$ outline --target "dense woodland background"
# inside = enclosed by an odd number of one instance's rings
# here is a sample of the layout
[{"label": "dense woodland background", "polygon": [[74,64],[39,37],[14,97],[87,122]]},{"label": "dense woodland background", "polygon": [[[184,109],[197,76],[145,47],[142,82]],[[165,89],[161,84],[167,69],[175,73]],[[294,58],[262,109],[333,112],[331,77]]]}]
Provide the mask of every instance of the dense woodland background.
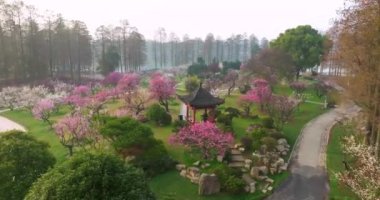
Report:
[{"label": "dense woodland background", "polygon": [[122,72],[134,71],[172,66],[188,65],[196,61],[198,57],[203,57],[207,65],[214,61],[245,61],[258,52],[260,48],[268,46],[268,41],[264,38],[260,40],[253,35],[240,34],[234,35],[224,40],[210,33],[204,38],[191,38],[187,35],[181,37],[173,33],[167,33],[164,28],[158,28],[154,40],[148,40],[139,32],[137,28],[130,25],[127,20],[121,20],[119,25],[103,25],[97,28],[95,35],[91,35],[85,23],[77,20],[65,19],[62,15],[47,12],[43,13],[36,10],[33,6],[27,5],[20,1],[11,3],[0,1],[0,81],[11,83],[58,77],[64,77],[79,81],[82,77],[96,74],[100,72],[106,74],[115,69]]}]

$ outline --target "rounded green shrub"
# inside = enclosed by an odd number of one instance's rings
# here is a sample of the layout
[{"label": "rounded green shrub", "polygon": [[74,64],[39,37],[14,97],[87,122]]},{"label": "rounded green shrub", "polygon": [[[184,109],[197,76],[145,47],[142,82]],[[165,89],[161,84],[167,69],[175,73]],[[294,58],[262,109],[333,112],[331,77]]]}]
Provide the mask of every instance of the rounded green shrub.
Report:
[{"label": "rounded green shrub", "polygon": [[245,136],[241,138],[240,141],[246,151],[251,151],[252,149],[252,143],[253,141],[251,137]]},{"label": "rounded green shrub", "polygon": [[248,84],[244,85],[239,87],[239,92],[242,94],[246,94],[251,88]]},{"label": "rounded green shrub", "polygon": [[238,109],[231,107],[227,107],[225,110],[225,112],[227,112],[229,116],[233,118],[234,117],[239,117],[241,113],[240,112]]},{"label": "rounded green shrub", "polygon": [[24,199],[25,195],[33,183],[34,182],[51,167],[55,164],[55,157],[50,153],[48,144],[37,140],[29,134],[18,131],[10,131],[0,134],[0,199]]},{"label": "rounded green shrub", "polygon": [[268,117],[263,117],[261,120],[261,122],[264,128],[268,128],[269,129],[274,128],[274,120],[272,118]]},{"label": "rounded green shrub", "polygon": [[151,177],[160,174],[169,170],[173,169],[176,163],[168,154],[168,153],[163,144],[161,141],[156,141],[153,145],[145,149],[143,153],[135,157],[131,162],[133,165],[139,168],[142,168],[147,176]]},{"label": "rounded green shrub", "polygon": [[[221,189],[226,192],[235,194],[241,192],[244,187],[245,184],[243,180],[239,178],[242,174],[241,170],[228,167],[227,165],[221,164],[212,169],[211,172],[216,174],[221,184]],[[243,186],[242,186],[240,181],[243,181]]]},{"label": "rounded green shrub", "polygon": [[225,191],[229,193],[236,194],[240,193],[244,191],[245,183],[242,179],[235,176],[229,176],[226,181],[225,180],[224,187]]},{"label": "rounded green shrub", "polygon": [[156,123],[157,125],[162,126],[170,125],[172,118],[170,114],[166,112],[164,108],[157,104],[153,104],[153,105],[149,107],[146,114],[148,119]]},{"label": "rounded green shrub", "polygon": [[264,137],[260,140],[261,142],[261,143],[267,146],[268,150],[272,151],[273,150],[276,148],[277,144],[277,140],[271,137]]},{"label": "rounded green shrub", "polygon": [[261,139],[262,138],[268,135],[267,134],[267,133],[265,129],[261,128],[259,128],[255,129],[252,133],[252,137],[254,141],[255,140],[260,141]]},{"label": "rounded green shrub", "polygon": [[172,131],[176,133],[182,128],[188,125],[189,123],[187,121],[183,120],[175,120],[173,123],[173,129]]},{"label": "rounded green shrub", "polygon": [[232,117],[228,115],[224,114],[220,114],[220,116],[219,114],[216,120],[217,122],[222,124],[226,126],[231,126],[232,124]]},{"label": "rounded green shrub", "polygon": [[199,78],[196,76],[188,76],[185,81],[185,87],[186,91],[190,93],[193,92],[199,88],[200,82]]},{"label": "rounded green shrub", "polygon": [[51,169],[35,182],[34,182],[25,199],[28,200],[73,199],[90,199],[94,200],[113,199],[139,199],[152,200],[156,199],[150,190],[146,179],[142,171],[130,165],[125,165],[125,162],[114,155],[101,153],[78,153],[69,159]]},{"label": "rounded green shrub", "polygon": [[269,134],[269,136],[277,140],[285,137],[284,134],[283,134],[280,132],[275,130],[271,130]]}]

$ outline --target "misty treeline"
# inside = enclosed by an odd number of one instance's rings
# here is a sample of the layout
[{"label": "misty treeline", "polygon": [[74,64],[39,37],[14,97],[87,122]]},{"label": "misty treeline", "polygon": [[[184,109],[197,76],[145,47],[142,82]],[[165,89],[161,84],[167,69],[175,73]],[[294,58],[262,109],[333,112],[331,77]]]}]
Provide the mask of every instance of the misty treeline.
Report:
[{"label": "misty treeline", "polygon": [[0,83],[7,82],[23,82],[51,78],[64,77],[78,82],[84,77],[92,76],[99,73],[106,74],[115,70],[123,72],[136,71],[144,69],[160,68],[170,66],[188,65],[196,61],[198,57],[204,57],[206,64],[223,61],[246,61],[260,50],[260,48],[268,46],[268,41],[264,38],[259,41],[254,35],[238,34],[223,40],[211,34],[207,35],[205,39],[199,38],[190,38],[187,34],[181,38],[174,33],[167,33],[164,28],[158,28],[152,40],[148,40],[134,27],[129,24],[127,20],[122,20],[116,25],[102,25],[97,28],[93,37],[83,21],[65,19],[62,15],[49,12],[41,12],[32,6],[24,4],[22,1],[8,2],[0,0]]}]

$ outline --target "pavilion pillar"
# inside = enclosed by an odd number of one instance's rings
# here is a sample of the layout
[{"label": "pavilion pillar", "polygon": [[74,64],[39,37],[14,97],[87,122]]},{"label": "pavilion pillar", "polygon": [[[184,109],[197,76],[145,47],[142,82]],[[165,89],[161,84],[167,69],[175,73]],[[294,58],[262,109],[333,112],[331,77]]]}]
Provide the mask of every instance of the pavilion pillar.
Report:
[{"label": "pavilion pillar", "polygon": [[193,108],[193,121],[191,122],[195,123],[196,119],[196,108]]},{"label": "pavilion pillar", "polygon": [[190,109],[188,104],[186,104],[186,121],[189,121],[189,109]]},{"label": "pavilion pillar", "polygon": [[214,107],[212,108],[210,108],[210,110],[212,114],[211,113],[209,117],[210,121],[211,122],[215,122],[215,111],[214,113],[215,109]]},{"label": "pavilion pillar", "polygon": [[203,120],[204,122],[208,121],[208,117],[207,108],[205,108],[204,113]]}]

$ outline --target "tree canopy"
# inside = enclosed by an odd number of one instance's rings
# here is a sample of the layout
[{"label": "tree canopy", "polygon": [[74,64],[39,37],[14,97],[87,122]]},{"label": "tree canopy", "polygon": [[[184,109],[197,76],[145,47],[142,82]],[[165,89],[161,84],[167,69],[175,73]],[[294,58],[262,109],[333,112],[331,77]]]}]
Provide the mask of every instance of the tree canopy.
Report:
[{"label": "tree canopy", "polygon": [[154,139],[152,130],[148,127],[137,121],[131,118],[127,117],[120,118],[112,117],[106,117],[104,121],[105,121],[104,125],[101,127],[100,132],[103,136],[111,140],[113,145],[116,150],[122,150],[127,149],[133,147],[138,147],[142,149],[149,147]]},{"label": "tree canopy", "polygon": [[0,199],[23,199],[28,190],[32,184],[36,180],[51,167],[55,164],[55,158],[48,150],[48,144],[38,141],[31,136],[19,131],[9,131],[11,132],[1,133],[0,140]]},{"label": "tree canopy", "polygon": [[103,75],[106,75],[114,71],[119,65],[119,64],[121,57],[117,50],[118,49],[114,46],[110,46],[106,51],[103,57],[99,60],[99,64],[100,70]]},{"label": "tree canopy", "polygon": [[324,42],[324,37],[309,25],[298,26],[298,27],[286,30],[285,33],[281,33],[278,38],[271,42],[270,45],[271,48],[278,48],[283,50],[292,56],[293,61],[296,66],[297,78],[298,78],[300,72],[306,69],[311,68],[319,64],[324,51],[323,40]]},{"label": "tree canopy", "polygon": [[30,200],[39,199],[37,200],[68,199],[138,199],[151,200],[156,199],[148,187],[147,182],[142,171],[134,167],[124,164],[124,162],[115,156],[101,153],[80,153],[75,155],[61,164],[50,170],[34,183],[31,189],[28,193],[25,199]]},{"label": "tree canopy", "polygon": [[172,168],[175,162],[171,159],[162,142],[154,138],[152,130],[147,126],[135,120],[128,117],[119,118],[113,117],[106,117],[104,125],[100,130],[101,134],[112,141],[112,144],[117,151],[124,156],[136,157],[130,163],[138,167],[143,169],[148,176],[156,175]]}]

